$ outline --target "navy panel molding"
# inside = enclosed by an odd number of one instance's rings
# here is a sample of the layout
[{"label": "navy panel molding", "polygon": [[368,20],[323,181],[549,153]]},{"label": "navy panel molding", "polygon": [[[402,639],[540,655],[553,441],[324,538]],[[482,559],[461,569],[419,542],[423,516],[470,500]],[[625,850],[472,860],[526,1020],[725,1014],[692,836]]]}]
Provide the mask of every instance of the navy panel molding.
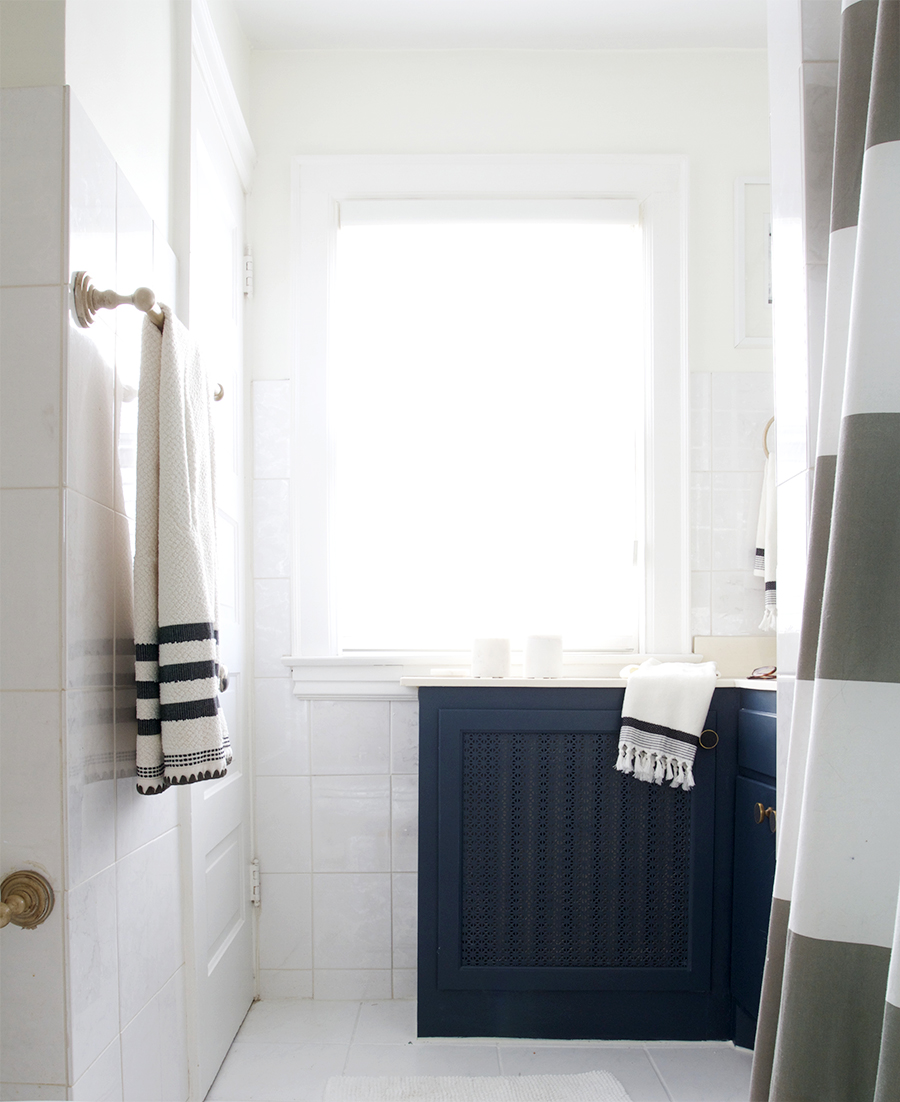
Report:
[{"label": "navy panel molding", "polygon": [[716,690],[707,724],[720,733],[718,748],[697,753],[694,789],[689,793],[637,781],[614,771],[623,694],[621,689],[508,689],[492,688],[420,688],[419,1036],[498,1036],[636,1039],[725,1039],[731,1035],[732,1009],[730,986],[733,817],[738,689]]}]

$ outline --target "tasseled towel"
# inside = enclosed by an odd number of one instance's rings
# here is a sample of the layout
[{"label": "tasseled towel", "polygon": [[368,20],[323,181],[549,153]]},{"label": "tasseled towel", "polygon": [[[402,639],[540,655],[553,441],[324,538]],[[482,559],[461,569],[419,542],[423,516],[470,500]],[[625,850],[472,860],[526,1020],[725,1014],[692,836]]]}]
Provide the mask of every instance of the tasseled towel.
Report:
[{"label": "tasseled towel", "polygon": [[627,680],[622,715],[617,770],[634,775],[635,779],[660,785],[666,780],[673,787],[688,790],[694,786],[692,765],[716,681],[716,663],[664,663],[650,658],[636,669]]},{"label": "tasseled towel", "polygon": [[149,318],[144,321],[139,395],[134,583],[135,663],[137,687],[137,789],[144,794],[162,793],[170,784],[184,784],[224,775],[232,757],[226,725],[219,704],[213,437],[209,385],[194,341],[169,308],[162,305],[165,321],[161,333]]},{"label": "tasseled towel", "polygon": [[759,627],[763,630],[775,631],[777,613],[776,590],[777,531],[776,526],[776,474],[774,453],[770,453],[766,459],[758,523],[754,567],[754,574],[765,579],[764,615]]}]

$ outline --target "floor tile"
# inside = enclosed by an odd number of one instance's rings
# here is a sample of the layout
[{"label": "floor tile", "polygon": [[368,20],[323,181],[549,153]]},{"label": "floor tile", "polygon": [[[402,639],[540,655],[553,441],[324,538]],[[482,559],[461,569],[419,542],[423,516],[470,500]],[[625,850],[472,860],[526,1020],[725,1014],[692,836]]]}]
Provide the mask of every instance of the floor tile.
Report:
[{"label": "floor tile", "polygon": [[496,1046],[490,1045],[444,1044],[409,1042],[405,1044],[354,1044],[351,1048],[344,1074],[382,1076],[390,1075],[465,1075],[469,1076],[496,1075],[500,1073]]},{"label": "floor tile", "polygon": [[325,1085],[329,1077],[341,1074],[347,1055],[347,1045],[321,1044],[238,1043],[233,1045],[207,1097],[208,1102],[317,1102],[323,1097]]},{"label": "floor tile", "polygon": [[573,1074],[603,1069],[618,1078],[634,1102],[668,1102],[668,1096],[645,1051],[640,1047],[624,1047],[584,1045],[558,1046],[537,1043],[527,1046],[503,1044],[499,1045],[501,1072],[506,1075]]},{"label": "floor tile", "polygon": [[728,1047],[719,1048],[664,1046],[648,1046],[649,1054],[666,1084],[674,1102],[746,1102],[749,1092],[752,1053],[747,1050]]},{"label": "floor tile", "polygon": [[272,1042],[298,1044],[309,1043],[341,1044],[350,1042],[359,1011],[359,1002],[334,1002],[305,999],[273,999],[257,1002],[252,1006],[236,1039],[236,1043],[251,1042]]},{"label": "floor tile", "polygon": [[353,1044],[368,1043],[406,1043],[416,1039],[416,1003],[412,1001],[393,1001],[388,1001],[362,1004],[353,1039]]}]

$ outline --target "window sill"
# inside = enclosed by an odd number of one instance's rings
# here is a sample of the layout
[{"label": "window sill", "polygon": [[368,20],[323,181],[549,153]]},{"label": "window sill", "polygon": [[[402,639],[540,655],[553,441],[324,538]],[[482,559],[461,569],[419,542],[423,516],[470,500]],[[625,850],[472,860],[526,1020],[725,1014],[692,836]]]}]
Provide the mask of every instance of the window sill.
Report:
[{"label": "window sill", "polygon": [[418,686],[445,685],[488,687],[622,687],[626,683],[619,675],[623,666],[639,663],[650,657],[671,661],[700,662],[703,656],[691,654],[609,654],[570,653],[564,660],[564,676],[556,679],[527,679],[522,676],[521,665],[514,662],[509,678],[472,678],[469,674],[469,654],[457,652],[450,654],[406,655],[402,654],[320,657],[287,656],[282,660],[291,669],[294,695],[304,699],[322,700],[343,699],[368,700],[416,700]]}]

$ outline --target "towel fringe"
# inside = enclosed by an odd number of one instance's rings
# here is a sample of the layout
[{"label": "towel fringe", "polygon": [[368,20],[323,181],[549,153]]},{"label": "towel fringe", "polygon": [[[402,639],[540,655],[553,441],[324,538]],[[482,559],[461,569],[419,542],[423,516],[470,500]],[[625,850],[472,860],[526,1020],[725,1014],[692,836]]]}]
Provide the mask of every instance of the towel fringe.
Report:
[{"label": "towel fringe", "polygon": [[629,740],[621,739],[619,746],[619,753],[615,769],[626,774],[632,774],[638,780],[661,785],[664,780],[671,782],[670,787],[688,791],[695,786],[691,760],[673,755],[640,747]]}]

